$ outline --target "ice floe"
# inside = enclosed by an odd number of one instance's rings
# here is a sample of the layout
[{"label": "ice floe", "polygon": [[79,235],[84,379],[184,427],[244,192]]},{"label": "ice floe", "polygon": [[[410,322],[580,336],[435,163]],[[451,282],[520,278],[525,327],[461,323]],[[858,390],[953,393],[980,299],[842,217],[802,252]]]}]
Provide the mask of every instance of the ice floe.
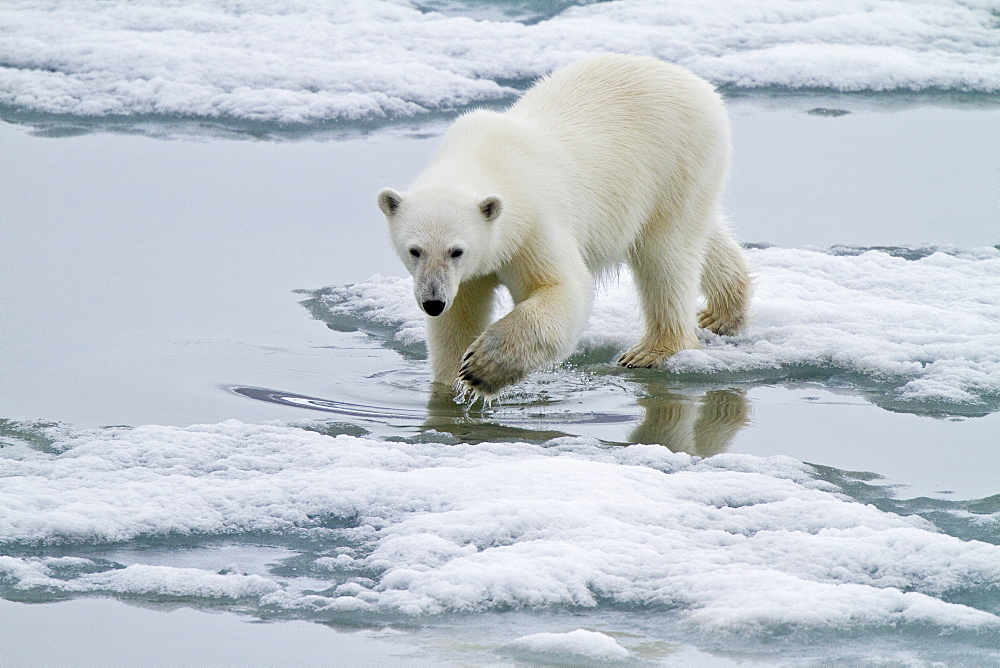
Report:
[{"label": "ice floe", "polygon": [[[912,253],[907,260],[902,249],[830,252],[772,247],[747,249],[754,270],[756,288],[750,325],[737,336],[720,337],[702,331],[702,349],[681,352],[669,360],[664,373],[706,375],[728,380],[838,377],[838,381],[878,390],[882,400],[903,408],[994,411],[1000,403],[1000,251],[993,248],[962,251]],[[316,315],[338,328],[370,331],[402,351],[417,355],[423,347],[423,317],[413,299],[411,279],[377,276],[363,283],[319,289],[306,303]],[[630,275],[625,272],[601,285],[578,352],[590,361],[606,362],[640,336],[640,311]],[[508,298],[497,309],[510,308]]]},{"label": "ice floe", "polygon": [[450,11],[432,11],[434,3],[346,0],[334,3],[294,0],[260,3],[212,1],[197,2],[112,0],[108,2],[12,0],[0,8],[0,103],[21,112],[97,117],[110,116],[205,117],[288,123],[328,121],[380,121],[511,98],[528,81],[587,54],[612,51],[654,56],[686,66],[717,84],[742,88],[781,87],[848,91],[939,90],[990,93],[1000,90],[1000,38],[995,28],[995,4],[982,0],[871,1],[811,0],[742,0],[708,4],[692,0],[656,3],[634,0],[593,3],[567,2],[545,20],[503,21],[503,3],[450,4]]},{"label": "ice floe", "polygon": [[[524,443],[444,444],[392,442],[349,436],[330,436],[278,424],[256,425],[230,421],[213,425],[95,429],[39,428],[51,445],[42,452],[30,442],[8,438],[0,456],[0,588],[6,597],[33,598],[88,593],[206,601],[249,600],[248,605],[320,618],[329,614],[420,615],[514,609],[658,609],[690,629],[714,633],[765,634],[776,625],[821,629],[912,625],[1000,636],[1000,620],[992,606],[1000,589],[1000,546],[946,535],[921,517],[905,517],[851,500],[807,465],[790,458],[727,454],[702,459],[651,445],[612,447],[582,438],[565,438],[538,445]],[[221,569],[149,563],[135,550],[129,560],[115,554],[115,545],[142,545],[145,541],[238,540],[242,535],[258,544],[269,537],[296,536],[302,552],[293,570],[270,572],[226,554]],[[552,647],[552,638],[534,638],[525,646]]]}]

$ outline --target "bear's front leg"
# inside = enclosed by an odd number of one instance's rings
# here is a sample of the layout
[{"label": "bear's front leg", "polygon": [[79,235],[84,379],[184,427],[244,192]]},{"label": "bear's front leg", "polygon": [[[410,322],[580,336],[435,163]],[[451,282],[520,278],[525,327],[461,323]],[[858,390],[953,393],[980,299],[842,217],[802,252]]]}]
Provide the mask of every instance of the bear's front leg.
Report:
[{"label": "bear's front leg", "polygon": [[536,288],[505,316],[486,329],[469,347],[463,358],[457,388],[464,395],[470,395],[474,398],[492,398],[501,390],[524,379],[531,371],[545,364],[557,361],[572,352],[587,315],[590,301],[589,279],[582,287],[577,280]]},{"label": "bear's front leg", "polygon": [[495,292],[499,282],[494,274],[463,282],[460,286],[453,304],[439,316],[427,316],[428,355],[434,381],[451,386],[456,382],[462,358],[469,346],[486,328],[492,320]]}]

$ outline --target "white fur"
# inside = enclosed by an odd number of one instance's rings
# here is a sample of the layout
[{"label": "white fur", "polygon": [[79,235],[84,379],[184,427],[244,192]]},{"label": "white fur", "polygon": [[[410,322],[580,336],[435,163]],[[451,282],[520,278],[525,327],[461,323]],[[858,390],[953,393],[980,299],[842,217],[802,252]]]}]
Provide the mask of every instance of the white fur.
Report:
[{"label": "white fur", "polygon": [[[696,324],[730,335],[745,322],[751,287],[741,251],[728,232],[718,203],[730,152],[729,126],[722,100],[709,84],[683,69],[651,58],[607,55],[584,59],[541,80],[504,114],[481,110],[464,115],[449,129],[436,156],[405,194],[386,189],[378,194],[395,248],[413,275],[417,301],[432,311],[444,303],[444,313],[428,319],[429,354],[435,381],[460,384],[474,394],[491,396],[543,364],[559,360],[573,350],[590,308],[594,277],[625,262],[632,268],[642,300],[646,332],[638,344],[619,358],[621,365],[654,367],[679,350],[697,347]],[[491,325],[493,292],[500,283],[509,288],[515,304],[511,312]],[[707,298],[707,308],[698,316],[695,304],[699,285]]]}]

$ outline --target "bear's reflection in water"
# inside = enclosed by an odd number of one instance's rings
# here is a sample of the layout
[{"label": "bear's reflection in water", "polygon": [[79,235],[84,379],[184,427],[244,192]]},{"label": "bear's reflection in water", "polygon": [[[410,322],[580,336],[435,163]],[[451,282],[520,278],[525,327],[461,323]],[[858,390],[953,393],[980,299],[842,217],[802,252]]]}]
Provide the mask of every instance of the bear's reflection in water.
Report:
[{"label": "bear's reflection in water", "polygon": [[744,391],[735,389],[718,389],[694,397],[671,391],[639,398],[637,403],[645,409],[644,419],[628,436],[629,443],[661,444],[675,452],[681,452],[706,457],[725,452],[736,434],[749,423],[749,404]]},{"label": "bear's reflection in water", "polygon": [[[617,437],[606,441],[610,444],[660,444],[673,451],[706,457],[725,452],[738,432],[749,423],[750,410],[745,391],[738,389],[714,389],[700,394],[686,393],[649,383],[636,402],[645,412],[638,425],[627,431],[629,423],[636,421],[633,415],[600,413],[578,413],[574,414],[515,412],[501,405],[495,413],[476,414],[465,406],[454,401],[454,391],[439,385],[431,392],[427,406],[428,415],[422,426],[423,430],[449,434],[460,441],[472,443],[508,440],[539,442],[571,435],[573,425],[612,425],[620,422],[623,431],[620,442]],[[518,426],[525,423],[550,429]]]}]

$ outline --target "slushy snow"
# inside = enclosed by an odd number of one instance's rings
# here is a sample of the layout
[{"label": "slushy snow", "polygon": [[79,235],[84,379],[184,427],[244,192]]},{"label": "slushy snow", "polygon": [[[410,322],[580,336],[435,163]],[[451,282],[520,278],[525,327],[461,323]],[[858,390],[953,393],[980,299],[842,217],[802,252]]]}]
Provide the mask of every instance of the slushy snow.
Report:
[{"label": "slushy snow", "polygon": [[984,0],[731,0],[707,4],[696,0],[565,3],[565,9],[547,20],[522,22],[463,16],[460,11],[422,11],[418,3],[359,0],[281,0],[265,3],[157,0],[138,3],[127,0],[7,0],[0,9],[0,103],[21,111],[96,117],[114,115],[213,117],[270,122],[367,121],[414,116],[512,97],[526,82],[586,55],[611,51],[654,56],[689,68],[716,84],[742,88],[823,88],[844,91],[944,90],[989,93],[1000,91],[1000,31],[995,30],[995,3]]},{"label": "slushy snow", "polygon": [[[750,326],[734,337],[720,337],[702,331],[702,350],[683,351],[667,361],[666,373],[709,374],[719,378],[747,376],[779,379],[790,370],[802,379],[804,367],[821,374],[832,371],[876,385],[899,404],[995,406],[1000,395],[1000,251],[991,247],[969,251],[935,252],[914,261],[875,250],[849,256],[807,249],[765,248],[746,251],[756,276]],[[412,296],[412,278],[378,277],[356,285],[330,287],[316,293],[319,317],[389,336],[391,344],[418,351],[423,342],[423,317]],[[610,361],[614,352],[628,348],[641,333],[637,318],[641,311],[630,275],[626,271],[600,288],[578,352],[596,351]],[[508,298],[497,311],[510,307]]]}]

